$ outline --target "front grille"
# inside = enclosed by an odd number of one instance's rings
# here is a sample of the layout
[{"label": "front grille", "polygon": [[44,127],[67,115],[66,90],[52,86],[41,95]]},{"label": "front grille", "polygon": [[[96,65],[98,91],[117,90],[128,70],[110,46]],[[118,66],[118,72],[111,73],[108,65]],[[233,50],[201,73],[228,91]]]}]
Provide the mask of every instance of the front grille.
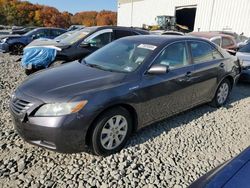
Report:
[{"label": "front grille", "polygon": [[18,99],[15,99],[11,101],[11,105],[10,106],[12,110],[15,114],[20,115],[24,113],[31,107],[32,103],[22,100]]}]

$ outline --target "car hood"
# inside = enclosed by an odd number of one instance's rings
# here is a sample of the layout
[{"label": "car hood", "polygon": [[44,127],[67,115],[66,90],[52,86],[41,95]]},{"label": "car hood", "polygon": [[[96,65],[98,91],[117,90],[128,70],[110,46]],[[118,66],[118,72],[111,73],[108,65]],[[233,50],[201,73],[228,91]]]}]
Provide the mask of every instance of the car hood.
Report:
[{"label": "car hood", "polygon": [[61,43],[54,40],[34,40],[34,41],[30,43],[27,47],[37,47],[52,46],[57,47],[63,49],[70,47],[70,45],[68,44]]},{"label": "car hood", "polygon": [[98,91],[103,90],[121,85],[121,84],[126,76],[126,74],[122,73],[118,73],[105,71],[94,68],[89,67],[76,61],[62,66],[42,71],[31,76],[26,80],[19,86],[18,91],[23,93],[34,98],[36,98],[45,102],[59,102],[67,100],[71,100],[73,98],[84,94],[89,95]]},{"label": "car hood", "polygon": [[3,35],[5,36],[0,36],[0,39],[9,38],[9,39],[12,38],[16,38],[25,37],[21,35]]}]

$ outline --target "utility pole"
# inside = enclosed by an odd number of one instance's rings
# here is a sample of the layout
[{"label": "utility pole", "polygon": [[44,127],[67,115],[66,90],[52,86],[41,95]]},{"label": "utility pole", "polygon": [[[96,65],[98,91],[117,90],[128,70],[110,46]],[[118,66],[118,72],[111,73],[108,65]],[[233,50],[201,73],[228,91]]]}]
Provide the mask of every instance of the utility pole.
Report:
[{"label": "utility pole", "polygon": [[131,0],[131,27],[133,27],[133,0]]}]

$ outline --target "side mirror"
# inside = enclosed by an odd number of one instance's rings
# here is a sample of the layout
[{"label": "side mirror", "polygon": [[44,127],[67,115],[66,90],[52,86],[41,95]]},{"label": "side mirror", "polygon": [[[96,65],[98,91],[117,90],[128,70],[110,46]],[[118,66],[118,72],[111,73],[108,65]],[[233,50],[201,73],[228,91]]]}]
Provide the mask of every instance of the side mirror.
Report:
[{"label": "side mirror", "polygon": [[88,42],[82,42],[80,45],[81,49],[82,48],[90,47],[91,44]]},{"label": "side mirror", "polygon": [[33,40],[36,39],[36,35],[32,35],[32,37],[31,37]]},{"label": "side mirror", "polygon": [[153,65],[148,71],[149,74],[164,74],[168,72],[169,72],[169,66],[165,65],[157,64],[158,65]]}]

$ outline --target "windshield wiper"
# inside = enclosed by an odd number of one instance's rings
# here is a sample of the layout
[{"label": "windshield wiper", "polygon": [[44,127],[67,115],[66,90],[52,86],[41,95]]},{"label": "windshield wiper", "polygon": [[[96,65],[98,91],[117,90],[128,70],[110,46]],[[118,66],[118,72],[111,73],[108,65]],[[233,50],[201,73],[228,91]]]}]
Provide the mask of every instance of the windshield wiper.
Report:
[{"label": "windshield wiper", "polygon": [[83,63],[88,66],[93,68],[97,68],[102,70],[106,70],[105,69],[104,67],[97,64],[90,64],[88,63],[84,60],[82,60]]},{"label": "windshield wiper", "polygon": [[81,63],[83,63],[87,66],[94,68],[96,68],[102,70],[112,72],[117,72],[124,73],[124,72],[112,69],[104,67],[100,65],[96,64],[90,64],[88,63],[84,60],[82,60]]}]

